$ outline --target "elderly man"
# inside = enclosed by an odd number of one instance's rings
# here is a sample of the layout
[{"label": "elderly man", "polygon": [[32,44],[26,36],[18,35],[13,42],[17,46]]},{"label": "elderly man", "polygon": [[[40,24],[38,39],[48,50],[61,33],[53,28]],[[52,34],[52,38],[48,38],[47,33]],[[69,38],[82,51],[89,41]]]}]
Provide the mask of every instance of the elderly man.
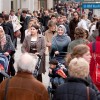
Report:
[{"label": "elderly man", "polygon": [[[33,77],[32,72],[33,74],[37,61],[37,56],[33,56],[33,57],[28,54],[29,53],[24,53],[20,58],[17,64],[17,71],[18,71],[16,75],[16,76],[13,77],[8,81],[8,79],[4,80],[0,85],[0,100],[6,100],[3,98],[6,98],[8,100],[48,100],[48,95],[47,91],[43,85],[42,83],[41,83]],[[6,83],[8,82],[8,84]]]}]

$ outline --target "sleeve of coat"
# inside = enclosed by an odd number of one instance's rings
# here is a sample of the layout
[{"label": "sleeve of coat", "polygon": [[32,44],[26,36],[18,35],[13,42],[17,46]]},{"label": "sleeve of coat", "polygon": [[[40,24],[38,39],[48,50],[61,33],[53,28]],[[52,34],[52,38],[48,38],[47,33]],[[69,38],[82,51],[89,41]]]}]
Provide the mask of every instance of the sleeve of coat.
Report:
[{"label": "sleeve of coat", "polygon": [[41,50],[39,51],[39,55],[42,56],[45,54],[46,45],[45,42],[44,35],[41,39]]},{"label": "sleeve of coat", "polygon": [[21,47],[21,52],[23,53],[27,52],[27,45],[28,47],[27,43],[27,39],[26,38],[28,37],[25,37],[24,41]]}]

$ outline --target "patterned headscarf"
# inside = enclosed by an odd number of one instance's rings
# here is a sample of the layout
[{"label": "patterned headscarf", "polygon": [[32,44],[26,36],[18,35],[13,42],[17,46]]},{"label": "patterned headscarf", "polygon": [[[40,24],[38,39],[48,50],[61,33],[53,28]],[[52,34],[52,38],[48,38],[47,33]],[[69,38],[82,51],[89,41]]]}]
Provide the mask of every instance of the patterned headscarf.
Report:
[{"label": "patterned headscarf", "polygon": [[2,33],[0,36],[0,43],[2,49],[6,43],[6,38],[5,33],[2,26],[0,26],[0,31],[1,29],[0,33],[1,31]]}]

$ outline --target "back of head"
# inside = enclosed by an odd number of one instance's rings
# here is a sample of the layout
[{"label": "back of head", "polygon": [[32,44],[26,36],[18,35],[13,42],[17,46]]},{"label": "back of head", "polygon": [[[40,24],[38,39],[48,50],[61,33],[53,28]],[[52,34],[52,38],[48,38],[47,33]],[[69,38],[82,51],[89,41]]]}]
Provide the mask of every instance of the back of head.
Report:
[{"label": "back of head", "polygon": [[83,58],[75,58],[71,60],[69,64],[69,69],[68,70],[69,74],[71,77],[82,78],[83,79],[89,75],[89,63]]},{"label": "back of head", "polygon": [[72,57],[73,58],[78,57],[76,58],[81,57],[90,50],[88,46],[84,44],[80,44],[78,45],[73,48]]},{"label": "back of head", "polygon": [[84,29],[80,27],[76,27],[75,30],[75,35],[74,33],[75,39],[84,38],[85,36],[85,30]]},{"label": "back of head", "polygon": [[20,56],[22,57],[20,57],[18,62],[17,63],[17,71],[20,72],[24,72],[33,73],[35,69],[36,63],[37,65],[38,57],[35,55],[32,56],[27,53],[25,53]]}]

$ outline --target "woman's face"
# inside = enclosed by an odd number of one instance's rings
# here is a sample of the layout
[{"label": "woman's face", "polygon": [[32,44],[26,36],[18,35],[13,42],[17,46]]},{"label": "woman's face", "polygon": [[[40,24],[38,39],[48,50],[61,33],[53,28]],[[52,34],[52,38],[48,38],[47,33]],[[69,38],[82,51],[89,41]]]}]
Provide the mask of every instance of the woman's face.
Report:
[{"label": "woman's face", "polygon": [[30,32],[31,30],[31,35],[36,35],[38,30],[36,28],[32,27],[29,29],[31,29]]},{"label": "woman's face", "polygon": [[89,51],[85,53],[82,57],[89,63],[90,63],[91,59],[90,51]]},{"label": "woman's face", "polygon": [[64,29],[60,27],[59,26],[58,30],[57,30],[59,35],[63,35],[64,33]]}]

